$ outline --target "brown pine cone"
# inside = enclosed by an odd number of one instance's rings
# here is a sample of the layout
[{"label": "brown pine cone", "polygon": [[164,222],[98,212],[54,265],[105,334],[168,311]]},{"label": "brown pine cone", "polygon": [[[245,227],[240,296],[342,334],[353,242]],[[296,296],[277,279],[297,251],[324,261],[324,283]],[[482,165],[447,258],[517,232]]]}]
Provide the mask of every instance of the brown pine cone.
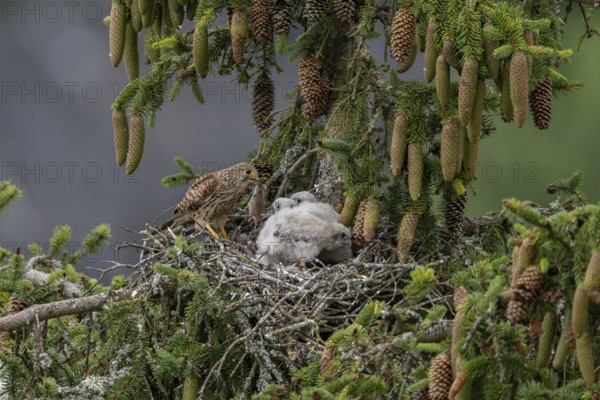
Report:
[{"label": "brown pine cone", "polygon": [[309,23],[314,24],[320,21],[326,13],[329,7],[329,3],[328,0],[307,0],[303,12],[303,16],[307,19]]},{"label": "brown pine cone", "polygon": [[428,375],[429,379],[429,398],[432,400],[447,400],[450,387],[452,383],[452,374],[451,361],[448,352],[442,352],[432,359]]},{"label": "brown pine cone", "polygon": [[251,15],[252,33],[256,42],[264,42],[269,38],[271,31],[271,15],[269,9],[269,0],[252,0],[251,7]]},{"label": "brown pine cone", "polygon": [[549,125],[552,115],[552,86],[549,78],[545,77],[542,81],[540,81],[534,90],[530,93],[530,107],[533,117],[535,126],[541,130],[549,129]]},{"label": "brown pine cone", "polygon": [[544,277],[540,269],[539,265],[531,265],[523,271],[518,280],[515,288],[511,290],[510,297],[511,297],[507,309],[507,319],[513,324],[518,323],[524,319],[527,313],[529,307],[538,295],[542,287]]},{"label": "brown pine cone", "polygon": [[252,105],[253,109],[253,114],[254,128],[260,133],[270,127],[271,123],[271,113],[273,112],[275,104],[275,89],[274,84],[270,76],[266,73],[262,73],[256,80],[253,87],[253,101]]},{"label": "brown pine cone", "polygon": [[391,28],[390,47],[392,56],[399,64],[399,70],[402,72],[408,70],[413,63],[416,52],[416,18],[412,11],[407,8],[401,8],[396,13],[393,20]]},{"label": "brown pine cone", "polygon": [[289,33],[292,21],[293,13],[293,0],[278,0],[274,6],[273,17],[272,16],[273,26],[275,31],[278,36],[285,36]]},{"label": "brown pine cone", "polygon": [[320,74],[318,69],[316,60],[311,54],[302,58],[298,63],[298,82],[301,93],[305,103],[303,113],[309,120],[313,120],[323,113],[326,106],[329,93],[329,82],[326,76]]}]

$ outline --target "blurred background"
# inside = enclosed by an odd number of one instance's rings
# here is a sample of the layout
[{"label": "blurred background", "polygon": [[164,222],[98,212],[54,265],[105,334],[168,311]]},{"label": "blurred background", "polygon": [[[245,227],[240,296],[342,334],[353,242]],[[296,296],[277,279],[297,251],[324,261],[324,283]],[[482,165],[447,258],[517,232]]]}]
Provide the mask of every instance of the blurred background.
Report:
[{"label": "blurred background", "polygon": [[[115,165],[110,107],[116,95],[127,82],[124,65],[112,69],[108,55],[108,28],[101,22],[110,10],[110,0],[57,2],[45,1],[0,1],[0,165],[0,180],[10,180],[24,191],[23,198],[0,218],[0,245],[12,249],[35,241],[45,247],[55,225],[69,224],[73,229],[73,246],[97,224],[110,223],[113,233],[112,247],[97,257],[86,259],[90,265],[115,258],[131,262],[135,260],[134,252],[114,250],[114,243],[134,238],[120,226],[139,230],[180,199],[186,188],[168,189],[161,185],[160,178],[177,171],[171,160],[177,155],[199,167],[215,170],[245,159],[248,152],[258,144],[259,138],[252,125],[250,95],[247,89],[236,84],[233,76],[220,79],[207,78],[202,85],[207,104],[199,106],[187,87],[175,102],[166,101],[153,128],[147,128],[145,154],[138,172],[129,178]],[[477,215],[500,208],[500,199],[513,196],[545,204],[553,198],[543,192],[547,183],[568,176],[578,167],[585,172],[584,190],[592,202],[600,200],[600,174],[597,154],[600,148],[600,76],[600,40],[595,38],[582,42],[581,51],[577,51],[577,39],[584,32],[580,16],[575,6],[565,36],[564,47],[575,49],[572,61],[559,70],[569,78],[584,81],[584,89],[556,100],[550,130],[543,132],[535,130],[530,116],[524,130],[498,121],[498,131],[480,145],[479,179],[472,185],[478,194],[470,197],[468,214]],[[295,67],[280,56],[284,72],[274,77],[277,82],[277,108],[287,107],[283,95],[296,81]],[[418,61],[404,77],[422,78],[422,61]],[[374,52],[382,44],[374,43]],[[165,214],[154,222],[168,218]],[[143,65],[142,74],[149,68]]]}]

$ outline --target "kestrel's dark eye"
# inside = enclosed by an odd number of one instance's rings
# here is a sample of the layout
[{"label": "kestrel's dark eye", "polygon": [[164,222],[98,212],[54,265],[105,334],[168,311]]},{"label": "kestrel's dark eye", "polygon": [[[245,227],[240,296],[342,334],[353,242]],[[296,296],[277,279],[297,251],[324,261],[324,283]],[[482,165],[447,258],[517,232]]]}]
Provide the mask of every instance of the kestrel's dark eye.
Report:
[{"label": "kestrel's dark eye", "polygon": [[245,172],[246,175],[250,175],[252,174],[252,170],[248,169],[246,169]]}]

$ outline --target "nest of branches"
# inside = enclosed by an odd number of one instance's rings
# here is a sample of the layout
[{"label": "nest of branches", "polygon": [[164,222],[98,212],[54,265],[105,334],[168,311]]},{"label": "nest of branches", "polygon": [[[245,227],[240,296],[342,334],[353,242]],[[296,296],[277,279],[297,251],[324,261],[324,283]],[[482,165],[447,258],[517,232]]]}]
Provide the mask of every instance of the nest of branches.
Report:
[{"label": "nest of branches", "polygon": [[185,288],[174,285],[174,280],[157,268],[156,264],[199,274],[213,294],[228,292],[227,304],[218,312],[224,315],[235,315],[235,334],[217,361],[207,369],[201,391],[205,392],[216,377],[222,374],[225,363],[232,357],[238,358],[238,369],[243,362],[249,362],[245,385],[247,389],[255,385],[262,388],[271,383],[289,383],[290,374],[318,358],[325,348],[324,342],[331,333],[350,324],[370,301],[378,300],[394,304],[402,298],[401,289],[409,280],[408,274],[415,268],[415,264],[401,263],[388,264],[358,261],[381,251],[384,244],[375,242],[364,248],[355,259],[344,264],[326,265],[317,262],[304,265],[260,265],[252,256],[252,243],[241,243],[253,236],[242,229],[234,234],[231,241],[214,240],[193,230],[176,236],[172,231],[164,232],[149,227],[139,234],[143,236],[142,244],[125,243],[141,250],[136,270],[129,278],[132,287],[148,284],[159,288],[162,294],[178,299],[171,306],[176,310],[185,309],[189,296]]}]

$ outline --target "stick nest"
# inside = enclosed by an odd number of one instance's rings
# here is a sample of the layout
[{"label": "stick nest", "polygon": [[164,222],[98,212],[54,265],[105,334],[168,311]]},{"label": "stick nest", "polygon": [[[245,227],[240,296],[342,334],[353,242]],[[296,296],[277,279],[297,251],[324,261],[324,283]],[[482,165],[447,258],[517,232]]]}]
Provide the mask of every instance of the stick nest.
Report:
[{"label": "stick nest", "polygon": [[141,245],[132,243],[124,245],[141,249],[140,259],[130,281],[133,286],[150,283],[164,295],[177,298],[177,308],[185,307],[186,295],[185,290],[178,289],[174,281],[156,273],[153,266],[158,263],[174,268],[195,272],[202,276],[213,294],[225,289],[229,296],[223,315],[235,314],[236,335],[229,343],[219,360],[208,368],[201,391],[206,391],[234,351],[240,363],[250,361],[251,367],[246,379],[246,389],[260,389],[271,383],[288,383],[291,373],[319,358],[324,348],[324,340],[333,332],[350,324],[364,306],[372,300],[379,300],[391,303],[397,302],[401,296],[400,289],[406,284],[409,272],[415,268],[415,264],[396,264],[364,262],[360,260],[393,250],[379,241],[368,246],[353,260],[347,263],[327,266],[319,264],[283,266],[279,265],[264,266],[254,261],[251,241],[241,245],[253,235],[235,231],[232,241],[215,240],[193,231],[184,234],[185,244],[196,243],[194,251],[181,250],[181,238],[171,232],[161,232],[148,226],[141,234],[144,238]]}]

